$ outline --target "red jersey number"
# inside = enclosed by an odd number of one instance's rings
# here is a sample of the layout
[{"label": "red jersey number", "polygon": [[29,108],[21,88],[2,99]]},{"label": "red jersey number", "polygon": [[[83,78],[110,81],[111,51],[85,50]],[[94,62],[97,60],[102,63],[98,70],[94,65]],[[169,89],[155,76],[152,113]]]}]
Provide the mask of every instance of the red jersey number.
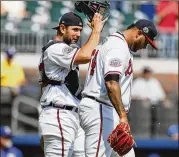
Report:
[{"label": "red jersey number", "polygon": [[132,60],[130,58],[129,63],[127,70],[125,72],[125,76],[130,75],[133,71],[132,64]]},{"label": "red jersey number", "polygon": [[96,60],[98,53],[99,50],[95,50],[97,49],[93,50],[92,55],[93,58],[92,59],[90,67],[90,75],[93,76],[95,67],[96,67]]}]

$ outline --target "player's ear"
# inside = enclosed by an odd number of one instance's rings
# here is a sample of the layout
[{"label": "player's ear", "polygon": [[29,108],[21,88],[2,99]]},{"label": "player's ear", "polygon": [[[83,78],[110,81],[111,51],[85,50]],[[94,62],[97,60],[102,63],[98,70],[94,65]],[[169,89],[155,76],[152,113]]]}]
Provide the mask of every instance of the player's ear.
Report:
[{"label": "player's ear", "polygon": [[138,30],[138,35],[143,35],[143,32],[140,30]]},{"label": "player's ear", "polygon": [[142,35],[143,35],[142,31],[138,29],[136,34],[136,38],[137,38]]},{"label": "player's ear", "polygon": [[66,28],[64,24],[61,24],[60,26],[60,30],[62,34],[64,34],[66,30]]}]

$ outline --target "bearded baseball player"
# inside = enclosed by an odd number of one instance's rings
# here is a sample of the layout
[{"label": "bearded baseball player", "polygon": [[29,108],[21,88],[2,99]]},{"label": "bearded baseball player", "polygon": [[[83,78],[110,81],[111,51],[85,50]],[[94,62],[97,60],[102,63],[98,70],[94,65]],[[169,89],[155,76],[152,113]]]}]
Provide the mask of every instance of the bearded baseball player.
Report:
[{"label": "bearded baseball player", "polygon": [[42,48],[42,55],[39,66],[40,76],[39,82],[40,82],[42,89],[42,95],[40,101],[42,108],[39,118],[39,124],[43,138],[44,142],[44,153],[46,157],[71,157],[69,156],[79,157],[84,156],[84,145],[83,132],[80,128],[78,113],[79,100],[71,90],[65,82],[65,79],[71,70],[74,70],[80,64],[84,64],[89,62],[91,58],[92,51],[99,43],[100,38],[100,34],[107,19],[108,18],[103,19],[102,15],[98,13],[95,13],[89,25],[91,27],[92,31],[87,42],[80,48],[74,48],[69,45],[78,42],[83,27],[83,23],[80,17],[76,14],[72,12],[64,14],[61,18],[58,26],[53,28],[58,32],[54,40],[48,42],[47,45]]},{"label": "bearded baseball player", "polygon": [[129,124],[128,125],[127,112],[129,111],[131,98],[131,91],[133,75],[133,57],[131,52],[135,52],[141,49],[145,49],[148,43],[154,48],[157,49],[154,40],[157,35],[157,31],[156,28],[152,22],[144,19],[142,19],[130,25],[127,29],[122,32],[117,32],[106,37],[101,44],[98,45],[93,51],[92,56],[87,75],[84,89],[82,93],[83,97],[80,103],[79,110],[80,125],[84,129],[85,135],[85,157],[110,157],[112,150],[114,150],[118,156],[125,157],[136,157],[133,149],[135,142],[132,137]]}]

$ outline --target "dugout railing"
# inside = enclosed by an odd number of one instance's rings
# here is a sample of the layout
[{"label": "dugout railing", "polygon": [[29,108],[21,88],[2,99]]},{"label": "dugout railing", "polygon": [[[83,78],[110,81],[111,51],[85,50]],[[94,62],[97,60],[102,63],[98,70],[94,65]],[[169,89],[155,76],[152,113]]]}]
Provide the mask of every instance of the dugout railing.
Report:
[{"label": "dugout railing", "polygon": [[[40,109],[39,101],[35,100],[35,99],[25,96],[19,95],[21,96],[16,97],[13,102],[12,104],[11,113],[11,128],[13,133],[17,135],[18,134],[19,134],[38,133],[39,129],[38,122],[38,116],[40,112],[41,108]],[[31,127],[31,131],[30,129]]]}]

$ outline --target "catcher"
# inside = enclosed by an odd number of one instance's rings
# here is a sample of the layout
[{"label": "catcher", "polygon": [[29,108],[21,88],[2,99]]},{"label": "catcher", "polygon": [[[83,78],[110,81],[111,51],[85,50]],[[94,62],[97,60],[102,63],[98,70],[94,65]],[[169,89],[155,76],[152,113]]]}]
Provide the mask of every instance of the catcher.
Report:
[{"label": "catcher", "polygon": [[[69,45],[77,43],[80,37],[83,26],[82,20],[80,16],[72,12],[70,12],[63,15],[60,19],[58,26],[54,27],[57,33],[54,40],[50,40],[42,49],[42,55],[39,64],[39,82],[42,88],[42,95],[40,100],[40,104],[42,108],[39,117],[39,126],[43,137],[41,141],[45,140],[44,141],[44,155],[47,157],[57,157],[83,156],[84,150],[83,130],[80,127],[78,115],[78,109],[79,99],[77,99],[79,92],[75,90],[68,84],[70,80],[66,80],[66,76],[70,74],[71,70],[75,70],[79,64],[84,64],[89,62],[91,57],[92,52],[99,42],[100,38],[100,34],[102,30],[104,25],[108,18],[104,18],[100,13],[95,13],[89,26],[90,26],[92,30],[88,40],[81,48],[73,48]],[[75,81],[73,76],[70,77],[73,77],[73,81]]]}]

